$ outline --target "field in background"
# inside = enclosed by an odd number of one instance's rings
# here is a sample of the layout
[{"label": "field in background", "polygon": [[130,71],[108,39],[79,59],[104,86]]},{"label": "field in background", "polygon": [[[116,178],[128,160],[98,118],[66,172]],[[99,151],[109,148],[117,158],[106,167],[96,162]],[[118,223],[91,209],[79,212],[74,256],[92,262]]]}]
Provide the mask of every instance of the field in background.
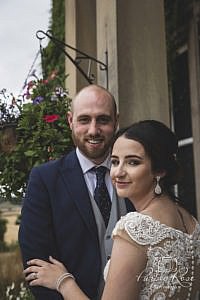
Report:
[{"label": "field in background", "polygon": [[[11,286],[14,284],[16,288],[23,280],[23,275],[22,270],[23,270],[20,253],[19,248],[17,245],[18,233],[19,225],[16,224],[16,221],[21,211],[21,207],[16,205],[11,204],[7,202],[2,202],[0,205],[1,218],[6,219],[7,221],[6,228],[6,232],[4,237],[4,241],[5,241],[7,245],[11,245],[16,244],[16,247],[12,251],[6,252],[1,252],[0,255],[0,299],[7,299],[5,295],[7,286]],[[16,299],[15,297],[11,299]]]},{"label": "field in background", "polygon": [[0,267],[1,265],[0,272],[0,282],[6,282],[10,283],[15,282],[22,281],[23,277],[23,275],[22,270],[23,270],[20,253],[18,248],[12,252],[0,253]]},{"label": "field in background", "polygon": [[[22,282],[24,283],[23,269],[19,248],[17,248],[11,252],[1,252],[0,255],[0,299],[2,300],[13,299],[32,299],[30,298],[24,298],[18,297],[19,294],[21,289],[20,286]],[[9,287],[10,292],[8,297],[7,293]]]}]

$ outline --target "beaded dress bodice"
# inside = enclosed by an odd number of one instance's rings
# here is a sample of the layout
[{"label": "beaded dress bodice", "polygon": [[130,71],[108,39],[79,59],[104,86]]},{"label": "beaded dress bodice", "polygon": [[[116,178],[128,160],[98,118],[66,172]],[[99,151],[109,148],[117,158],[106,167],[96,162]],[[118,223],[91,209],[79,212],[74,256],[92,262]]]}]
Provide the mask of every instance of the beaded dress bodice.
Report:
[{"label": "beaded dress bodice", "polygon": [[178,300],[189,299],[195,299],[195,294],[200,288],[200,226],[197,222],[195,228],[191,235],[182,232],[159,222],[155,220],[152,217],[136,212],[129,213],[118,221],[113,231],[113,237],[118,235],[122,237],[126,234],[130,240],[146,250],[147,260],[146,266],[143,272],[139,274],[137,280],[141,280],[141,290],[139,299],[144,300],[159,300],[174,299]]}]

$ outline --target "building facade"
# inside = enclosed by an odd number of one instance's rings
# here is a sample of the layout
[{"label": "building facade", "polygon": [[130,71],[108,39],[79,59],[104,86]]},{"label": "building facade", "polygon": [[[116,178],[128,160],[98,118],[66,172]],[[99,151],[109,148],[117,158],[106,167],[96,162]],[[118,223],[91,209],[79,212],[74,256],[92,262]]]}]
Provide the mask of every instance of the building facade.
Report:
[{"label": "building facade", "polygon": [[[192,1],[134,0],[65,0],[66,20],[65,29],[66,43],[95,58],[107,66],[107,70],[99,64],[79,56],[77,60],[91,79],[95,78],[94,82],[107,88],[115,96],[120,115],[120,126],[125,126],[140,119],[155,119],[160,120],[175,130],[179,139],[179,158],[183,165],[185,174],[181,184],[177,188],[177,192],[191,212],[200,218],[200,187],[198,180],[200,173],[199,151],[200,147],[200,132],[199,65],[199,1]],[[173,48],[172,59],[167,59],[167,43],[169,38],[166,34],[166,28],[171,21],[170,14],[166,21],[166,8],[169,2],[177,4],[177,11],[181,11],[180,22],[174,27],[173,31],[168,31],[172,36],[176,36],[176,43],[171,42]],[[81,88],[89,83],[67,58],[65,66],[68,75],[67,84],[71,98]],[[75,51],[68,49],[70,54],[74,59],[78,56]],[[173,68],[171,73],[166,70],[173,63]],[[173,11],[174,7],[169,7],[169,12]]]}]

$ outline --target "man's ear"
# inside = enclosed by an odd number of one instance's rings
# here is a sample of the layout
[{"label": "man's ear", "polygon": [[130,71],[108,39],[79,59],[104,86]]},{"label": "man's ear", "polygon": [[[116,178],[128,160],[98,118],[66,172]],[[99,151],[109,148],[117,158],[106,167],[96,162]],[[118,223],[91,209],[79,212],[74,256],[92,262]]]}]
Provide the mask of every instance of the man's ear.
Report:
[{"label": "man's ear", "polygon": [[67,118],[68,123],[70,127],[71,130],[72,128],[72,123],[73,115],[71,111],[68,111],[66,116]]},{"label": "man's ear", "polygon": [[119,113],[117,113],[116,116],[115,130],[116,132],[119,128]]}]

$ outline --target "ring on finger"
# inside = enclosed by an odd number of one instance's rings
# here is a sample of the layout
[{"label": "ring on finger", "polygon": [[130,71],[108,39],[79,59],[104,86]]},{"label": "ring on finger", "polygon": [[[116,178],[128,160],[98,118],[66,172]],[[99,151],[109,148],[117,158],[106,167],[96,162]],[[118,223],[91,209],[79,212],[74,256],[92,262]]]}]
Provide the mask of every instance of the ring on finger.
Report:
[{"label": "ring on finger", "polygon": [[33,279],[37,279],[38,277],[36,272],[34,272],[33,275]]}]

